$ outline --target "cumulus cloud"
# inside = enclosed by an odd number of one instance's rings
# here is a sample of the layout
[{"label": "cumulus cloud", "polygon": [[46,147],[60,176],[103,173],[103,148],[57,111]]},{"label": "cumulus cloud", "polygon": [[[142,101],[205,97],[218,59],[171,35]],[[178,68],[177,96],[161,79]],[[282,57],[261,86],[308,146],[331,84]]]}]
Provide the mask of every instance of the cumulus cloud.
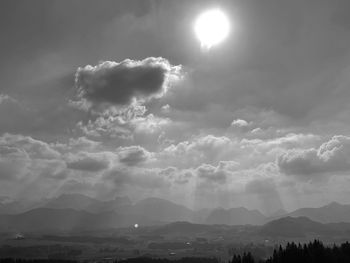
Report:
[{"label": "cumulus cloud", "polygon": [[171,108],[169,104],[166,104],[161,107],[161,111],[164,113],[169,113],[171,110]]},{"label": "cumulus cloud", "polygon": [[20,180],[25,185],[24,181],[32,182],[41,177],[54,179],[63,174],[61,172],[66,168],[61,158],[63,156],[51,144],[35,139],[29,136],[5,134],[0,137],[0,179],[5,179],[9,181],[16,181]]},{"label": "cumulus cloud", "polygon": [[152,57],[139,61],[127,59],[121,62],[108,61],[104,61],[95,66],[88,65],[77,69],[75,83],[78,90],[78,98],[85,101],[92,106],[111,105],[123,106],[128,105],[134,100],[144,100],[153,97],[160,97],[166,92],[169,85],[181,76],[181,66],[172,66],[169,61],[163,58],[157,58]]},{"label": "cumulus cloud", "polygon": [[343,173],[350,170],[350,137],[340,135],[332,137],[329,141],[322,144],[318,149],[314,148],[304,149],[294,149],[290,150],[278,157],[277,162],[280,170],[287,175],[298,175],[307,176],[319,174]]},{"label": "cumulus cloud", "polygon": [[198,177],[203,179],[209,182],[212,182],[222,184],[226,182],[227,176],[226,172],[223,168],[222,166],[215,167],[211,165],[207,164],[203,164],[196,169],[196,173]]},{"label": "cumulus cloud", "polygon": [[234,120],[231,124],[231,126],[240,127],[245,127],[250,125],[250,123],[249,123],[245,120],[241,119],[238,119]]},{"label": "cumulus cloud", "polygon": [[128,166],[135,166],[142,163],[146,161],[151,158],[151,153],[139,146],[130,146],[126,147],[122,147],[118,150],[119,160],[122,163]]}]

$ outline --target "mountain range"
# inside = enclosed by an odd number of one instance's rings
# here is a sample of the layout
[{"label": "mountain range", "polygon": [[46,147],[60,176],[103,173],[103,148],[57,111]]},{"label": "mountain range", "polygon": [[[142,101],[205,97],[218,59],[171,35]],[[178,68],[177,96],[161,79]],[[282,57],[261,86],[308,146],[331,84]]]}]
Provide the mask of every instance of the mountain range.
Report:
[{"label": "mountain range", "polygon": [[152,234],[157,235],[197,235],[206,236],[206,235],[229,238],[238,234],[238,235],[248,237],[253,237],[253,241],[256,237],[265,238],[299,238],[312,237],[316,238],[325,237],[350,237],[350,223],[331,223],[325,224],[313,221],[305,217],[286,217],[271,221],[261,226],[246,225],[245,227],[240,226],[216,225],[196,224],[185,222],[177,222],[159,226],[152,230]]},{"label": "mountain range", "polygon": [[[120,197],[107,201],[103,201],[80,194],[65,194],[31,206],[25,211],[23,205],[19,202],[7,202],[0,205],[0,231],[16,230],[25,231],[51,230],[70,231],[78,229],[91,228],[97,229],[125,227],[137,224],[141,226],[166,224],[179,221],[209,225],[264,225],[266,229],[262,233],[273,233],[269,227],[270,222],[274,222],[273,229],[281,228],[288,230],[297,229],[286,235],[298,235],[305,232],[303,228],[299,228],[300,220],[304,220],[301,225],[307,225],[308,219],[318,224],[343,223],[350,223],[350,205],[344,205],[334,202],[328,205],[317,208],[302,208],[286,214],[282,209],[272,217],[267,217],[257,210],[250,210],[243,207],[226,209],[222,208],[211,209],[204,209],[197,211],[192,210],[184,206],[159,198],[148,198],[134,203],[127,197]],[[294,225],[295,220],[290,218],[299,218],[298,224]],[[285,224],[293,226],[285,229]]]},{"label": "mountain range", "polygon": [[290,213],[286,214],[287,216],[298,217],[307,217],[312,220],[324,223],[350,222],[350,205],[346,205],[333,202],[329,204],[318,208],[304,208],[298,209]]}]

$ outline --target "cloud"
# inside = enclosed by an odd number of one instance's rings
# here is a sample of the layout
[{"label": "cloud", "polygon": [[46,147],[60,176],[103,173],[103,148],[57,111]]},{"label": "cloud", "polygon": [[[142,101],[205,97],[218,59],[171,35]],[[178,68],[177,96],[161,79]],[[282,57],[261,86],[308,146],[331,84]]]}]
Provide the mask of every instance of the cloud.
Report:
[{"label": "cloud", "polygon": [[160,152],[158,157],[163,163],[167,162],[174,163],[183,167],[196,167],[204,163],[212,164],[222,160],[226,161],[231,159],[234,151],[236,150],[237,143],[229,138],[224,136],[205,135],[196,137],[189,141],[184,141],[177,144],[173,144],[167,147],[161,152]]},{"label": "cloud", "polygon": [[188,169],[186,169],[182,170],[171,166],[164,169],[162,169],[157,173],[161,176],[167,177],[167,178],[172,180],[175,184],[183,185],[189,183],[190,180],[193,176],[193,171]]},{"label": "cloud", "polygon": [[56,150],[53,145],[33,138],[29,136],[7,134],[0,136],[0,179],[4,179],[15,182],[21,180],[21,184],[25,185],[25,182],[32,182],[41,177],[54,179],[62,175],[62,172],[65,168],[61,153]]},{"label": "cloud", "polygon": [[288,175],[309,176],[319,174],[334,174],[346,172],[350,170],[350,137],[339,135],[338,136],[334,136],[328,141],[322,144],[318,149],[314,148],[304,149],[294,149],[290,150],[278,157],[277,162],[280,171]]},{"label": "cloud", "polygon": [[168,126],[171,124],[171,120],[168,118],[162,118],[155,116],[152,114],[148,114],[148,115],[140,117],[135,118],[130,121],[130,124],[135,128],[135,132],[142,133],[154,133],[158,132],[161,128]]},{"label": "cloud", "polygon": [[30,136],[16,135],[6,133],[1,137],[0,138],[0,146],[5,146],[16,147],[26,152],[30,158],[39,159],[52,159],[59,158],[61,154],[54,149],[48,144],[39,140],[34,139]]},{"label": "cloud", "polygon": [[179,170],[175,167],[169,166],[171,167],[168,167],[159,171],[159,175],[164,176],[171,177],[175,176],[178,171]]},{"label": "cloud", "polygon": [[105,156],[100,154],[84,153],[80,153],[79,155],[75,156],[70,156],[70,160],[66,160],[67,168],[75,170],[79,170],[91,172],[96,172],[101,171],[108,168],[109,166],[109,159]]},{"label": "cloud", "polygon": [[196,173],[199,178],[203,179],[208,182],[212,182],[220,184],[222,184],[226,182],[227,176],[226,172],[220,164],[218,167],[217,167],[207,164],[203,164],[196,169]]},{"label": "cloud", "polygon": [[0,179],[11,180],[15,180],[21,176],[25,171],[28,165],[28,156],[25,151],[22,150],[16,147],[4,145],[0,145]]},{"label": "cloud", "polygon": [[118,149],[119,161],[124,164],[128,166],[135,166],[142,163],[146,161],[151,158],[151,153],[139,146],[130,146],[126,147],[122,147]]},{"label": "cloud", "polygon": [[70,150],[89,150],[96,149],[99,145],[100,147],[101,142],[94,141],[90,140],[85,137],[79,137],[77,138],[71,138],[69,139],[68,148]]},{"label": "cloud", "polygon": [[249,123],[245,120],[241,119],[238,119],[234,120],[231,124],[231,126],[241,127],[245,127],[250,125],[250,123]]},{"label": "cloud", "polygon": [[77,69],[75,83],[78,90],[78,98],[85,101],[92,106],[111,105],[121,106],[128,105],[134,100],[144,100],[153,97],[161,97],[167,90],[170,84],[181,76],[181,66],[172,66],[167,59],[150,57],[140,61],[127,59],[121,62],[108,61],[104,61],[95,66],[88,65]]},{"label": "cloud", "polygon": [[0,104],[8,102],[12,102],[15,103],[18,102],[11,97],[9,95],[0,93]]}]

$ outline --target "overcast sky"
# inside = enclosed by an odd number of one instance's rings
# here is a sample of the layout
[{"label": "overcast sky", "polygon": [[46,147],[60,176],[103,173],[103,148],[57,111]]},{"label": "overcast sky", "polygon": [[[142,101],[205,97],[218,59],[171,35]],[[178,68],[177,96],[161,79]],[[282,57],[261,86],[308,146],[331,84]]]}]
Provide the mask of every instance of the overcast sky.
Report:
[{"label": "overcast sky", "polygon": [[[219,206],[257,208],[266,214],[282,208],[288,210],[308,206],[320,206],[332,201],[350,203],[350,23],[349,0],[292,0],[178,1],[115,0],[89,1],[3,0],[0,4],[0,80],[0,194],[15,199],[36,200],[53,197],[63,193],[80,193],[103,199],[127,195],[133,200],[154,196],[163,198],[195,208]],[[231,20],[231,33],[225,41],[209,50],[203,50],[194,33],[193,26],[196,16],[206,10],[218,6]]]}]

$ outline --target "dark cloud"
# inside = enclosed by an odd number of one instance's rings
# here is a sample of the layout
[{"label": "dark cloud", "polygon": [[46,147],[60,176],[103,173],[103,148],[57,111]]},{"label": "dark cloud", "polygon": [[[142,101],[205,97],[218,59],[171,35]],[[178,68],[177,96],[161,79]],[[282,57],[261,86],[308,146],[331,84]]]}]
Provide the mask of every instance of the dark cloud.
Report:
[{"label": "dark cloud", "polygon": [[128,166],[134,166],[144,162],[150,158],[151,157],[151,153],[150,153],[143,148],[139,146],[130,146],[128,147],[124,147],[120,148],[120,150],[118,154],[119,156],[119,161],[124,164]]},{"label": "dark cloud", "polygon": [[76,86],[78,90],[78,97],[86,100],[94,105],[108,104],[115,105],[127,105],[131,103],[133,99],[146,99],[150,97],[154,97],[161,96],[166,90],[169,84],[174,78],[179,77],[181,66],[172,66],[169,61],[163,58],[157,58],[151,57],[140,61],[127,59],[121,62],[106,61],[102,62],[95,66],[88,65],[77,70],[76,75]]},{"label": "dark cloud", "polygon": [[168,167],[164,169],[162,169],[159,173],[159,175],[164,176],[171,177],[175,175],[178,171],[179,170],[175,167]]},{"label": "dark cloud", "polygon": [[313,148],[302,150],[290,150],[278,157],[277,161],[280,171],[288,175],[297,175],[306,177],[319,174],[332,174],[343,173],[350,170],[350,137],[339,135],[341,136],[335,136],[328,141],[324,143],[317,149]]}]

